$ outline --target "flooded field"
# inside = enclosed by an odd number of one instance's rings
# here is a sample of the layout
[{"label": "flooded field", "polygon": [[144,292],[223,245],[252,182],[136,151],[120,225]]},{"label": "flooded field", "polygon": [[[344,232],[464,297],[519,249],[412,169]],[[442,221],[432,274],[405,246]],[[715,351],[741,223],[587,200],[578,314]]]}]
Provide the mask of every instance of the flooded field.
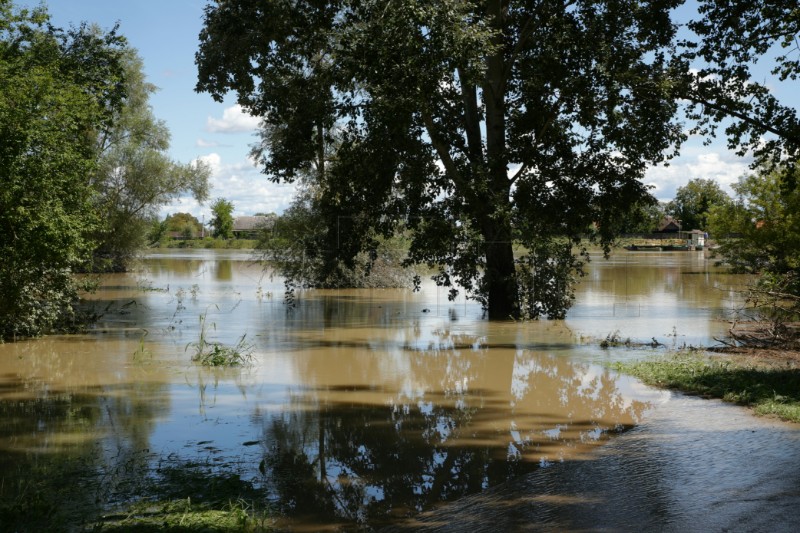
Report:
[{"label": "flooded field", "polygon": [[[175,251],[146,256],[140,273],[104,276],[93,303],[103,316],[92,332],[0,345],[0,468],[4,499],[38,493],[65,496],[52,507],[78,529],[132,500],[148,497],[143,480],[158,480],[187,464],[200,468],[209,479],[235,479],[283,516],[278,526],[289,529],[433,528],[471,524],[470,529],[492,529],[493,517],[505,516],[507,529],[637,529],[638,524],[670,524],[675,530],[692,523],[691,502],[662,500],[633,513],[623,493],[641,496],[653,484],[682,487],[689,474],[665,465],[695,430],[664,430],[677,422],[715,433],[749,430],[750,415],[733,420],[740,409],[654,390],[605,368],[604,363],[691,345],[709,345],[725,333],[744,279],[718,271],[702,253],[618,253],[609,261],[593,260],[568,319],[562,322],[489,323],[473,301],[448,302],[446,292],[428,284],[418,294],[405,290],[302,291],[291,309],[283,303],[283,281],[264,274],[245,252]],[[209,369],[190,362],[205,320],[205,338],[232,346],[243,338],[252,353],[251,364],[239,368]],[[771,423],[771,445],[797,451],[795,427]],[[604,482],[626,486],[596,518],[591,517]],[[691,460],[706,483],[717,484],[715,469],[699,450]],[[599,342],[609,336],[658,346],[602,350]],[[788,462],[779,471],[800,474],[799,454],[774,452]],[[54,483],[69,483],[69,491],[25,482],[33,473],[48,478]],[[496,501],[519,502],[516,514],[497,510]],[[754,441],[752,453],[764,453],[764,441]],[[713,413],[697,405],[715,405]],[[574,517],[564,522],[564,508]],[[725,490],[740,490],[734,481]]]}]

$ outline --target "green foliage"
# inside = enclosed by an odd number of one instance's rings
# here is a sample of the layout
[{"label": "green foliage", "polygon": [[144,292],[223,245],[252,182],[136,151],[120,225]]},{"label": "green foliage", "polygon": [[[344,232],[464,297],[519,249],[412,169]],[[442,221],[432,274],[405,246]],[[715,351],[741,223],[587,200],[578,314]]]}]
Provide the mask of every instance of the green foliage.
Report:
[{"label": "green foliage", "polygon": [[676,355],[672,357],[627,363],[616,363],[612,365],[616,370],[634,375],[648,384],[721,399],[753,407],[760,414],[775,414],[789,420],[800,422],[800,369],[788,369],[760,368],[718,359],[707,359],[690,353]]},{"label": "green foliage", "polygon": [[95,133],[109,124],[124,95],[121,88],[124,40],[112,32],[104,35],[84,26],[65,31],[49,27],[45,10],[14,12],[10,3],[2,1],[0,9],[0,257],[0,339],[37,335],[72,323],[78,287],[71,276],[72,271],[86,259],[94,247],[93,237],[100,225],[94,206],[94,192],[87,178],[96,168]]},{"label": "green foliage", "polygon": [[675,199],[666,205],[666,212],[680,222],[682,230],[689,231],[695,229],[708,230],[708,217],[712,208],[724,209],[731,201],[730,197],[720,188],[717,182],[711,179],[696,178],[691,180],[684,186],[677,188]]},{"label": "green foliage", "polygon": [[[568,8],[561,2],[428,2],[409,0],[380,4],[347,1],[292,4],[239,0],[208,5],[197,58],[199,74],[198,89],[221,101],[227,92],[235,90],[239,104],[263,121],[262,143],[255,154],[271,180],[293,181],[313,173],[319,187],[318,208],[334,253],[325,263],[352,266],[361,251],[376,258],[380,237],[388,238],[400,228],[411,230],[409,261],[437,268],[436,281],[456,294],[459,287],[485,303],[490,318],[506,319],[537,308],[553,318],[563,316],[571,300],[572,282],[580,267],[579,255],[565,261],[563,242],[576,241],[594,224],[600,244],[610,245],[616,221],[648,194],[640,180],[647,165],[664,160],[670,145],[684,137],[673,117],[676,110],[666,56],[675,32],[668,15],[675,2],[660,3],[579,1]],[[514,244],[538,253],[533,259],[524,259],[526,276],[520,279]],[[545,299],[522,304],[522,298]]]},{"label": "green foliage", "polygon": [[800,266],[800,192],[783,187],[782,179],[783,173],[779,170],[774,172],[765,171],[742,177],[733,187],[736,194],[734,201],[716,206],[711,210],[710,223],[714,235],[720,246],[720,253],[726,262],[737,272],[784,274],[797,271]]},{"label": "green foliage", "polygon": [[609,218],[606,223],[611,225],[611,234],[648,234],[653,233],[657,230],[660,223],[666,215],[665,204],[661,203],[649,193],[648,195],[632,204],[626,212],[621,212],[618,217]]},{"label": "green foliage", "polygon": [[[193,351],[192,360],[204,366],[220,367],[221,366],[240,366],[248,363],[252,357],[252,346],[245,341],[246,334],[242,335],[233,347],[226,346],[220,343],[208,340],[206,326],[207,328],[206,314],[200,316],[200,332],[198,341],[187,344],[186,351],[191,347]],[[216,325],[212,323],[212,328],[216,329]]]},{"label": "green foliage", "polygon": [[211,204],[212,216],[210,223],[212,230],[213,236],[218,238],[229,239],[233,237],[233,215],[234,207],[233,203],[222,198],[218,198]]},{"label": "green foliage", "polygon": [[[800,155],[800,122],[795,108],[780,101],[772,87],[773,82],[797,79],[799,65],[795,41],[800,31],[800,18],[795,0],[771,0],[767,2],[737,2],[718,0],[700,0],[699,17],[687,25],[695,34],[682,43],[684,52],[674,63],[685,62],[696,68],[684,70],[682,87],[677,93],[690,102],[690,117],[699,120],[692,133],[713,134],[720,124],[724,124],[729,146],[742,155],[752,153],[755,157],[755,166],[768,167],[788,162],[793,166]],[[766,65],[771,67],[772,80],[754,76],[752,70],[757,62],[761,70]]]},{"label": "green foliage", "polygon": [[95,252],[95,270],[126,270],[130,260],[144,244],[152,219],[156,217],[158,208],[187,191],[191,191],[196,200],[202,203],[207,197],[210,168],[200,161],[184,165],[172,161],[167,154],[170,135],[165,124],[154,117],[148,99],[157,89],[146,81],[142,62],[135,51],[128,49],[124,55],[126,97],[121,107],[114,116],[112,125],[99,133],[97,142],[100,155],[98,168],[93,178],[93,185],[98,194],[97,207],[103,223],[97,236],[99,244]]},{"label": "green foliage", "polygon": [[329,228],[324,222],[323,214],[316,201],[312,187],[298,197],[284,214],[277,218],[273,226],[263,229],[257,247],[267,264],[285,278],[288,290],[300,287],[335,288],[369,287],[378,288],[411,286],[414,271],[402,265],[407,256],[408,245],[401,237],[377,238],[373,257],[365,252],[358,253],[349,263],[336,257],[336,236],[329,233]]},{"label": "green foliage", "polygon": [[786,343],[796,339],[797,333],[786,325],[800,316],[800,189],[785,187],[785,172],[781,169],[743,176],[733,187],[736,193],[735,201],[713,208],[709,219],[723,262],[731,267],[733,271],[758,275],[748,288],[747,303],[758,311],[758,317],[766,322],[758,335],[747,334],[739,340],[749,343]]},{"label": "green foliage", "polygon": [[182,237],[187,238],[195,238],[200,236],[203,230],[202,225],[198,219],[189,213],[177,213],[172,215],[168,215],[164,221],[165,231],[178,234]]}]

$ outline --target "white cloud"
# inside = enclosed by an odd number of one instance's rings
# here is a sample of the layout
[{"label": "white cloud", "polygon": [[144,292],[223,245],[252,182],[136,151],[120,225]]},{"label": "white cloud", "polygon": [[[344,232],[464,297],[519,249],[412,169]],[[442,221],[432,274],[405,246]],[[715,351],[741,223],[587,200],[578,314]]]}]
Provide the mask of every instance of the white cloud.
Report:
[{"label": "white cloud", "polygon": [[252,160],[249,159],[226,165],[218,153],[213,153],[197,158],[210,166],[211,172],[209,202],[201,206],[192,197],[183,197],[161,209],[161,217],[178,212],[188,212],[199,218],[205,216],[206,221],[210,220],[210,203],[217,198],[223,198],[234,203],[234,215],[252,215],[258,212],[271,212],[282,213],[289,205],[295,196],[296,186],[291,184],[274,184],[254,166]]},{"label": "white cloud", "polygon": [[221,146],[219,142],[204,139],[202,138],[198,138],[195,143],[196,148],[197,147],[204,148],[212,148]]},{"label": "white cloud", "polygon": [[241,105],[237,104],[225,109],[221,119],[208,116],[206,129],[210,132],[215,133],[236,133],[251,132],[257,129],[259,125],[260,119],[250,115],[245,112]]},{"label": "white cloud", "polygon": [[673,199],[677,188],[684,186],[691,180],[699,178],[715,180],[727,194],[732,194],[731,184],[736,183],[739,177],[750,172],[750,161],[746,160],[728,152],[716,152],[689,150],[686,154],[672,161],[668,167],[664,166],[651,167],[646,173],[644,182],[655,186],[650,192],[661,201],[668,201]]}]

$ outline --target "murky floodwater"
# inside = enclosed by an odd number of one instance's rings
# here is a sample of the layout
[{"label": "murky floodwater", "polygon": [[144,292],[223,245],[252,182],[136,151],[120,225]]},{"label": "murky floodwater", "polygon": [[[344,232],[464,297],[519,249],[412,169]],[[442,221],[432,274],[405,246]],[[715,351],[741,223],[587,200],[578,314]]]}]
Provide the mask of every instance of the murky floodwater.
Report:
[{"label": "murky floodwater", "polygon": [[[138,275],[106,275],[93,302],[103,317],[91,333],[0,345],[0,471],[6,484],[59,460],[79,492],[70,503],[84,519],[140,495],[138,480],[186,463],[239,475],[289,517],[285,527],[437,527],[470,519],[472,529],[505,515],[507,529],[637,529],[636,524],[692,526],[697,503],[681,501],[692,494],[662,488],[682,485],[686,472],[665,467],[694,436],[693,429],[664,430],[674,418],[718,437],[742,428],[726,411],[709,413],[695,406],[712,404],[656,391],[604,368],[607,360],[642,356],[643,349],[601,350],[597,341],[609,335],[668,346],[705,345],[724,335],[743,278],[718,272],[701,253],[619,253],[609,261],[595,260],[578,290],[576,305],[565,322],[488,323],[474,302],[448,302],[446,292],[428,284],[420,294],[402,290],[305,291],[291,310],[284,305],[282,280],[269,278],[241,252],[192,251],[150,255]],[[206,339],[233,345],[242,337],[252,348],[252,364],[242,369],[212,370],[190,362],[203,315]],[[693,486],[709,488],[718,483],[716,461],[728,466],[724,445],[763,454],[764,440],[748,444],[733,435],[711,456],[700,448],[691,458]],[[780,424],[766,443],[796,451],[797,428]],[[622,494],[653,490],[670,492],[635,512]],[[798,453],[778,453],[783,463],[780,471],[796,480],[800,467]],[[606,490],[617,494],[599,515],[590,511]],[[520,502],[514,513],[486,502]],[[734,464],[754,480],[766,474]],[[572,519],[556,512],[567,501]],[[707,420],[727,421],[710,430]],[[467,503],[471,512],[452,512]],[[739,490],[734,480],[725,490]]]}]

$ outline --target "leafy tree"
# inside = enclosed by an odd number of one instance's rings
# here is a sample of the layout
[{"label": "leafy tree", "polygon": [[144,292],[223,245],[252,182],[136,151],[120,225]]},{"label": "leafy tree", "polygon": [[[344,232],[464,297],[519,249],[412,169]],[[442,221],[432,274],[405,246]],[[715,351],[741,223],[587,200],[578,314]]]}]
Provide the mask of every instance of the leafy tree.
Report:
[{"label": "leafy tree", "polygon": [[[691,115],[700,120],[694,132],[713,133],[720,123],[725,123],[730,147],[742,154],[753,151],[756,166],[774,166],[782,161],[788,161],[786,177],[792,180],[795,175],[790,169],[800,156],[800,122],[793,106],[779,101],[766,81],[753,74],[752,69],[758,63],[772,65],[771,73],[777,81],[795,80],[800,70],[800,57],[797,53],[797,38],[800,33],[800,11],[795,0],[767,0],[759,2],[736,2],[728,0],[701,0],[697,17],[687,25],[696,34],[682,42],[684,52],[675,62],[687,62],[682,70],[684,78],[680,96],[691,102]],[[684,68],[690,64],[696,69]]]},{"label": "leafy tree", "polygon": [[111,126],[100,133],[97,141],[101,160],[91,182],[98,193],[98,210],[103,223],[97,236],[99,244],[95,252],[95,269],[125,270],[131,258],[145,242],[150,222],[157,214],[156,209],[189,190],[199,202],[204,201],[208,195],[209,167],[200,161],[184,165],[172,161],[168,155],[170,134],[165,124],[155,118],[149,105],[149,98],[157,89],[145,80],[142,62],[134,50],[128,49],[123,56],[126,96],[123,104],[115,114]]},{"label": "leafy tree", "polygon": [[622,228],[622,232],[635,233],[652,233],[658,229],[659,225],[666,215],[666,204],[661,202],[656,201],[651,203],[645,203],[641,202],[634,205],[631,214],[627,217],[628,225]]},{"label": "leafy tree", "polygon": [[[260,161],[270,179],[290,181],[312,170],[320,184],[319,207],[336,260],[351,264],[362,249],[374,255],[380,237],[392,234],[400,222],[413,231],[409,260],[439,268],[435,280],[456,295],[458,285],[485,304],[492,319],[521,315],[563,317],[571,302],[573,282],[583,263],[570,247],[594,224],[601,244],[611,243],[615,221],[648,194],[640,180],[647,165],[664,160],[668,146],[684,137],[673,117],[676,110],[666,55],[675,33],[668,14],[678,2],[642,3],[624,0],[601,2],[527,2],[450,0],[435,3],[411,0],[382,3],[351,0],[284,3],[237,0],[207,5],[198,56],[198,88],[219,100],[234,90],[240,105],[263,120],[265,146]],[[514,243],[522,244],[531,253],[515,259]]]},{"label": "leafy tree", "polygon": [[87,178],[96,168],[96,132],[109,127],[124,95],[124,72],[121,61],[126,42],[113,31],[102,35],[84,26],[65,31],[50,27],[45,9],[15,10],[9,0],[0,0],[0,258],[0,339],[37,335],[68,324],[73,318],[78,288],[72,276],[73,270],[84,262],[94,247],[93,239],[100,223],[94,210],[94,192]]},{"label": "leafy tree", "polygon": [[685,186],[677,188],[674,200],[668,203],[666,207],[667,214],[680,221],[682,230],[701,229],[705,231],[708,227],[708,216],[711,209],[716,206],[724,206],[730,202],[730,197],[721,189],[715,180],[698,178],[690,180]]},{"label": "leafy tree", "polygon": [[772,273],[781,275],[796,272],[800,267],[800,191],[783,189],[781,182],[781,171],[767,171],[742,177],[733,187],[736,194],[734,201],[718,205],[711,210],[709,221],[725,261],[737,271],[760,274]]},{"label": "leafy tree", "polygon": [[212,230],[213,236],[218,238],[229,239],[233,237],[233,217],[234,205],[229,201],[222,198],[218,198],[211,204],[212,216],[210,223]]},{"label": "leafy tree", "polygon": [[396,287],[407,286],[412,282],[412,270],[401,267],[406,255],[406,249],[400,238],[381,240],[375,251],[376,255],[372,260],[366,253],[360,253],[350,265],[337,261],[326,260],[331,254],[329,247],[330,238],[318,202],[319,195],[315,185],[306,185],[297,196],[290,207],[270,225],[262,231],[257,246],[270,266],[284,277],[289,301],[293,300],[295,288],[308,286],[322,288],[351,287]]},{"label": "leafy tree", "polygon": [[166,231],[179,233],[182,237],[192,238],[200,236],[203,228],[201,222],[195,217],[189,213],[174,213],[176,214],[166,216],[165,223]]},{"label": "leafy tree", "polygon": [[769,169],[758,173],[742,177],[734,187],[737,196],[734,201],[712,208],[709,219],[712,230],[719,244],[719,252],[724,262],[736,272],[744,272],[758,275],[749,288],[748,300],[768,321],[768,325],[759,335],[758,342],[784,342],[796,338],[797,332],[787,327],[786,321],[795,321],[800,313],[800,190],[786,188],[782,180],[786,175],[785,169]]}]

